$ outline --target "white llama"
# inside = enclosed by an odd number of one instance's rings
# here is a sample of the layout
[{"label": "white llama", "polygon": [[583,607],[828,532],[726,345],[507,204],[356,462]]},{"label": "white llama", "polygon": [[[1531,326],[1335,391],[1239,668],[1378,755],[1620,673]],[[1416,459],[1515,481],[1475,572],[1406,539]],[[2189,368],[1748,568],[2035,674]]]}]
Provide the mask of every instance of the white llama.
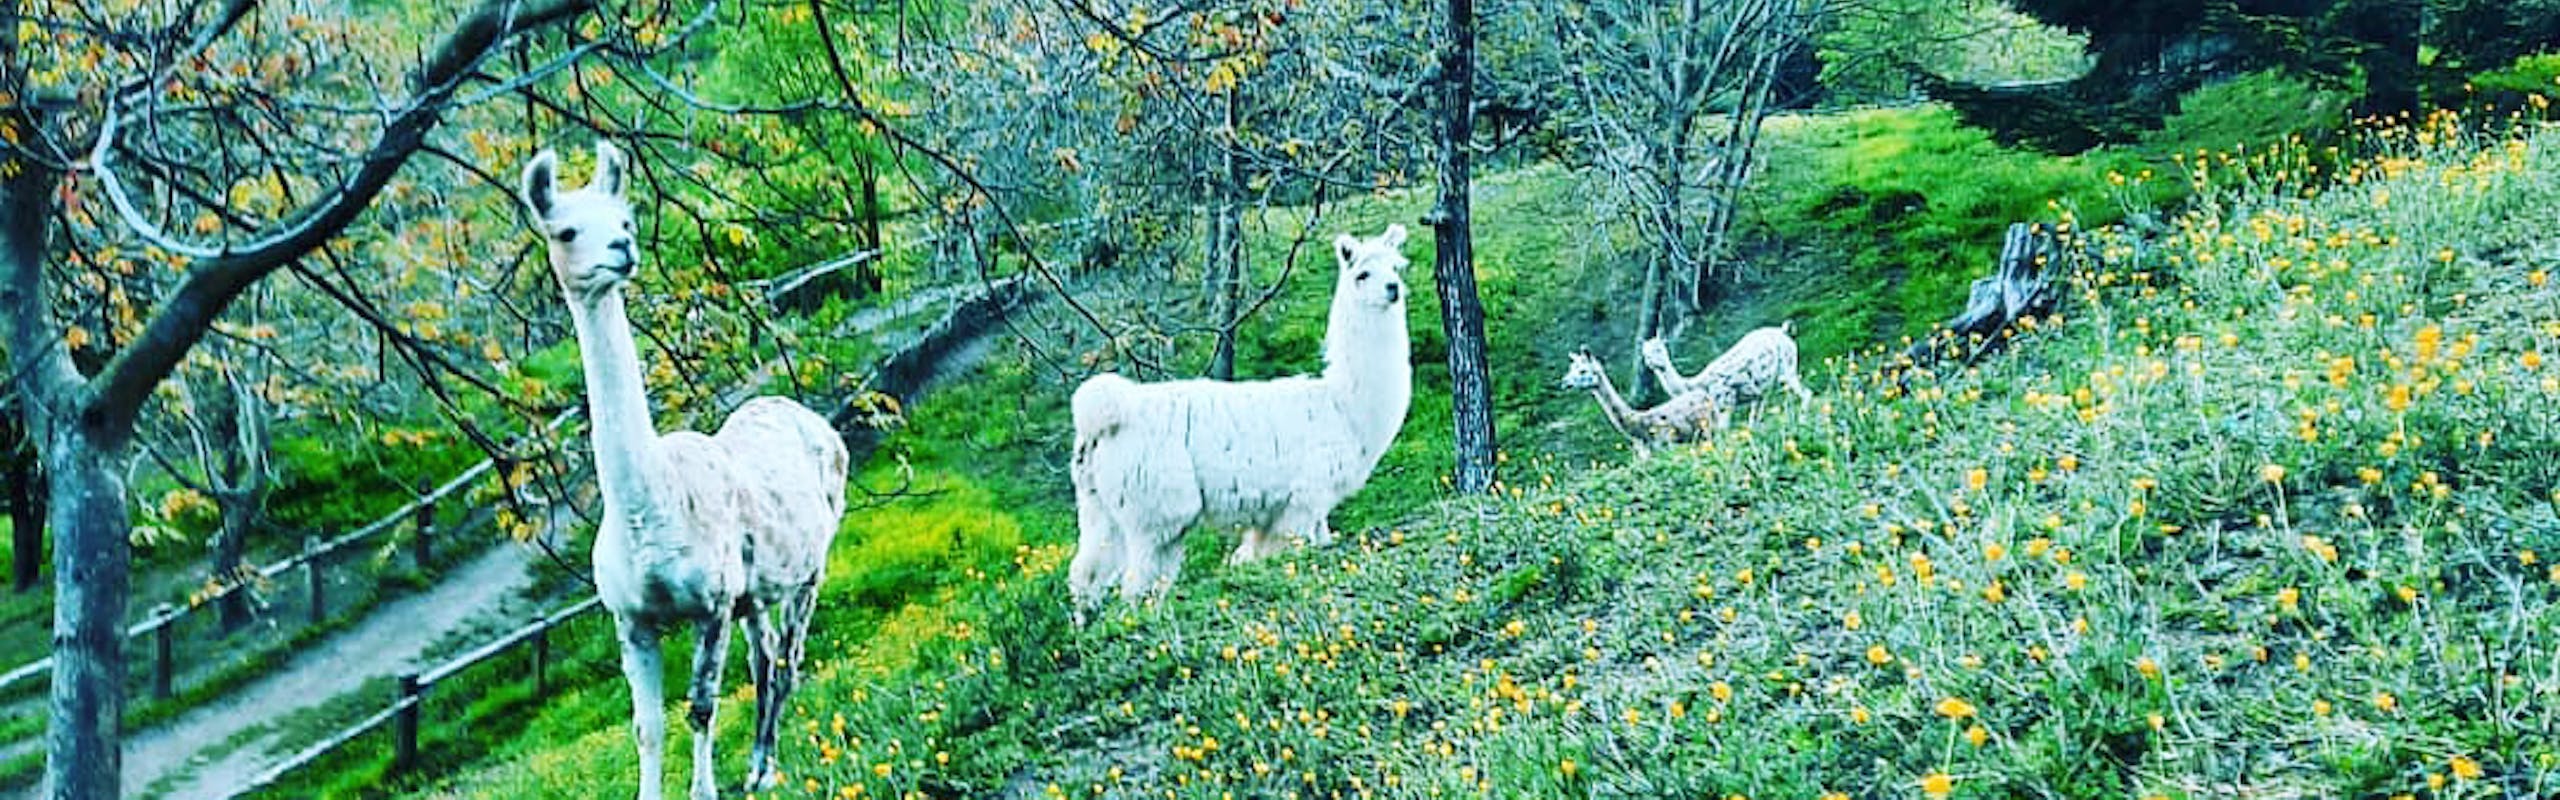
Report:
[{"label": "white llama", "polygon": [[1638,410],[1627,403],[1611,383],[1603,363],[1584,350],[1570,354],[1569,370],[1558,382],[1561,388],[1589,390],[1600,405],[1605,418],[1618,433],[1627,438],[1640,458],[1650,456],[1654,445],[1667,445],[1704,438],[1708,424],[1721,409],[1715,406],[1706,392],[1694,391],[1680,393],[1653,408]]},{"label": "white llama", "polygon": [[1812,397],[1798,375],[1798,348],[1791,336],[1792,322],[1780,326],[1764,327],[1749,332],[1695,376],[1682,376],[1672,362],[1667,343],[1656,337],[1643,342],[1640,349],[1642,361],[1674,399],[1692,392],[1703,392],[1714,406],[1714,423],[1717,428],[1727,427],[1731,410],[1740,403],[1759,399],[1774,385],[1782,384],[1807,403]]},{"label": "white llama", "polygon": [[557,158],[546,149],[524,168],[521,199],[549,240],[549,258],[581,345],[604,516],[592,552],[595,584],[621,635],[623,669],[631,690],[641,800],[660,798],[665,734],[660,638],[667,629],[689,625],[696,637],[687,714],[694,733],[691,798],[714,798],[713,723],[732,618],[744,621],[752,651],[757,720],[746,785],[752,790],[772,784],[777,727],[793,685],[830,545],[844,512],[848,451],[823,418],[789,399],[762,396],[739,407],[714,436],[684,430],[661,435],[653,427],[640,363],[624,304],[624,290],[637,266],[632,211],[622,195],[628,166],[612,144],[598,143],[596,174],[586,187],[566,192],[556,186]]},{"label": "white llama", "polygon": [[1079,514],[1080,541],[1070,571],[1070,587],[1081,612],[1114,586],[1133,601],[1172,583],[1182,563],[1182,533],[1193,524],[1236,524],[1245,532],[1229,563],[1252,561],[1277,552],[1293,535],[1322,546],[1333,539],[1326,517],[1337,504],[1363,486],[1402,424],[1411,398],[1411,371],[1400,247],[1407,237],[1403,226],[1394,225],[1367,241],[1343,233],[1334,242],[1339,266],[1324,347],[1324,373],[1258,382],[1190,380],[1140,384],[1111,373],[1087,379],[1072,396],[1075,442],[1072,469]]}]

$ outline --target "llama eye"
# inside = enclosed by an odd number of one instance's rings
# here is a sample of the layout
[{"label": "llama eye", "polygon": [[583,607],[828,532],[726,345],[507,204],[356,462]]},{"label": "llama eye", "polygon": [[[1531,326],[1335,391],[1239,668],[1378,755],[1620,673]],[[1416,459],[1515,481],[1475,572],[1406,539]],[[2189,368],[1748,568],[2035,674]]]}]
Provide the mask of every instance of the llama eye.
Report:
[{"label": "llama eye", "polygon": [[1369,279],[1372,274],[1368,272],[1361,272],[1355,276],[1355,281],[1365,281]]},{"label": "llama eye", "polygon": [[565,244],[573,241],[578,233],[577,229],[562,229],[554,234],[554,239],[559,242]]}]

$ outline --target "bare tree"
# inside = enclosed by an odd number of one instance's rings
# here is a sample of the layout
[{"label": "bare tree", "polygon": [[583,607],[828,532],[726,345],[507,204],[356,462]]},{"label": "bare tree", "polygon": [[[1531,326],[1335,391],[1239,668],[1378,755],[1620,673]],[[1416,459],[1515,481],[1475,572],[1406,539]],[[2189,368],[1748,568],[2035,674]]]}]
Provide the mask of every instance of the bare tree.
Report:
[{"label": "bare tree", "polygon": [[[1719,272],[1732,259],[1727,238],[1740,192],[1755,166],[1759,131],[1781,66],[1796,49],[1805,46],[1816,13],[1815,0],[1580,0],[1554,4],[1522,4],[1510,10],[1519,29],[1543,33],[1547,41],[1530,63],[1567,78],[1569,95],[1558,112],[1593,160],[1612,206],[1651,248],[1643,266],[1637,335],[1640,340],[1669,334],[1681,316],[1712,297]],[[1653,378],[1639,367],[1635,396],[1653,392]]]},{"label": "bare tree", "polygon": [[[288,12],[260,10],[254,0],[171,4],[120,18],[64,0],[14,0],[0,29],[0,94],[11,99],[0,117],[9,134],[0,176],[0,313],[6,313],[10,379],[48,475],[56,575],[54,668],[45,784],[50,797],[120,797],[119,727],[124,705],[122,632],[130,581],[129,475],[138,418],[147,402],[243,294],[283,269],[333,254],[330,243],[358,219],[456,108],[502,95],[503,87],[474,90],[492,56],[527,33],[586,13],[594,0],[490,0],[463,14],[396,88],[372,85],[361,32]],[[131,242],[166,281],[128,284],[101,251],[106,242]],[[532,70],[560,69],[591,50],[571,47]],[[323,71],[314,62],[344,58]]]},{"label": "bare tree", "polygon": [[[219,330],[197,346],[203,358],[192,359],[167,381],[157,411],[138,418],[137,443],[184,491],[210,498],[220,518],[210,540],[211,560],[207,585],[218,588],[242,583],[250,577],[244,563],[252,529],[260,520],[275,476],[270,450],[276,353],[234,339],[238,336],[259,336],[265,329],[237,332]],[[236,631],[251,620],[251,598],[246,591],[225,592],[217,606],[224,631]]]}]

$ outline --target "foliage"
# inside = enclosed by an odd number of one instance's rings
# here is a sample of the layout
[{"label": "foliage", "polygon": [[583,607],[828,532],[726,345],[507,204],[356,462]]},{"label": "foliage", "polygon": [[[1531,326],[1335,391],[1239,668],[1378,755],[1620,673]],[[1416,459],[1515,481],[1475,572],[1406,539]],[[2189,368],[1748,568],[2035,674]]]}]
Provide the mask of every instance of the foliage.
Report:
[{"label": "foliage", "polygon": [[[2326,146],[2347,128],[2347,113],[2358,93],[2357,89],[2326,86],[2313,80],[2274,71],[2260,71],[2199,88],[2178,99],[2178,111],[2164,119],[2161,129],[2142,134],[2137,148],[2154,153],[2218,151],[2277,142]],[[2267,109],[2288,109],[2288,114],[2269,114]]]},{"label": "foliage", "polygon": [[[2506,102],[2531,105],[2538,112],[2547,107],[2549,95],[2560,90],[2560,52],[2520,56],[2508,66],[2485,71],[2471,76],[2469,84],[2494,101],[2503,95],[2515,98]],[[2532,100],[2537,96],[2544,97],[2539,101]]]},{"label": "foliage", "polygon": [[1823,66],[1820,79],[1838,104],[1902,101],[1917,95],[1908,71],[1915,69],[1965,82],[1985,84],[2032,83],[2072,78],[2089,68],[2086,36],[2043,24],[2014,10],[2009,3],[1978,0],[1951,3],[1926,0],[1864,0],[1834,3],[1817,39],[1817,51]]}]

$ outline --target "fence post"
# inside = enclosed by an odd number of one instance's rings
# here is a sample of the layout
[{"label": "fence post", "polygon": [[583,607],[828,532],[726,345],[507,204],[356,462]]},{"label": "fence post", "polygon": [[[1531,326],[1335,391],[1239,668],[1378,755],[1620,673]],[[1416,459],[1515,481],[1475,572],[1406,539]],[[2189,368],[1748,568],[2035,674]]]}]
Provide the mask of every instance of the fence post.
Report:
[{"label": "fence post", "polygon": [[167,607],[161,607],[160,623],[153,628],[153,634],[155,653],[152,689],[155,697],[164,700],[173,696],[173,635],[170,629],[175,617],[166,615]]},{"label": "fence post", "polygon": [[324,584],[325,580],[322,570],[322,554],[318,552],[320,540],[315,536],[306,538],[304,565],[306,571],[308,590],[308,623],[314,625],[320,624],[326,617]]},{"label": "fence post", "polygon": [[532,654],[532,668],[537,700],[547,698],[547,664],[549,659],[548,632],[550,625],[547,619],[538,618],[538,627],[533,631],[531,640]]},{"label": "fence post", "polygon": [[413,556],[418,569],[424,570],[432,563],[433,541],[436,534],[436,522],[437,502],[427,494],[433,491],[435,485],[428,481],[420,481],[419,490],[422,499],[417,508],[415,520],[416,533],[413,542]]},{"label": "fence post", "polygon": [[395,757],[391,772],[396,776],[415,766],[418,753],[418,739],[423,689],[415,672],[404,672],[398,676],[396,704],[398,709],[395,715]]}]

